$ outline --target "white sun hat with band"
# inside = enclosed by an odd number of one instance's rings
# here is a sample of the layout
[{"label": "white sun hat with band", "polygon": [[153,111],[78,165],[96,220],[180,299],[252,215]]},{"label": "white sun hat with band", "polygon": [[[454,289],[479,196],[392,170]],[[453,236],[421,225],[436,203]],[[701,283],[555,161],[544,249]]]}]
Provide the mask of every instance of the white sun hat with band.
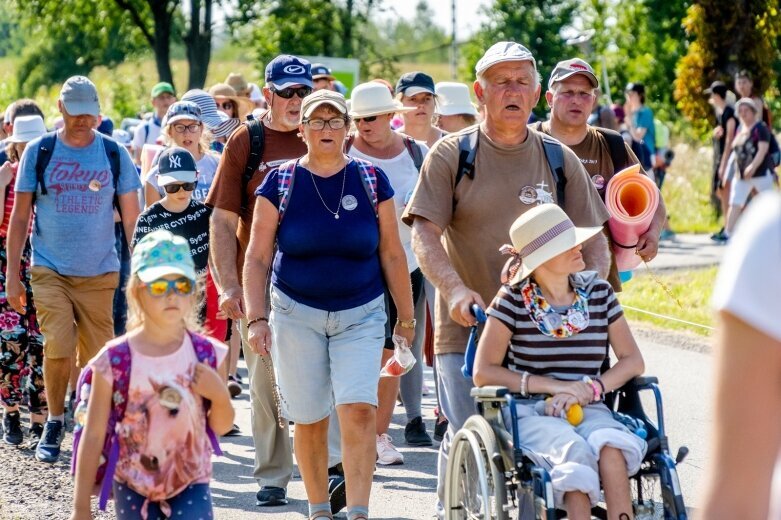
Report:
[{"label": "white sun hat with band", "polygon": [[357,119],[391,113],[397,113],[418,110],[414,107],[405,107],[399,100],[394,100],[386,86],[381,83],[375,82],[368,82],[359,85],[354,88],[351,94],[351,109],[349,113],[350,116]]},{"label": "white sun hat with band", "polygon": [[564,211],[557,204],[547,203],[536,206],[517,218],[510,228],[510,236],[512,243],[512,254],[519,260],[511,269],[510,285],[515,285],[531,275],[534,270],[549,260],[561,254],[586,241],[602,231],[602,226],[581,228],[575,226]]}]

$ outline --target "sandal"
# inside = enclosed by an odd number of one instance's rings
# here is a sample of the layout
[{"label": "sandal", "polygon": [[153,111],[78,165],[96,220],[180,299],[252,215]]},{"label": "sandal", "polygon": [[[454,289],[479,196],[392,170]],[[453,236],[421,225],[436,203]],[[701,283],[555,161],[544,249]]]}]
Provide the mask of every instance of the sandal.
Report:
[{"label": "sandal", "polygon": [[312,520],[333,520],[333,516],[331,512],[323,510],[324,511],[318,511],[310,515],[309,519]]}]

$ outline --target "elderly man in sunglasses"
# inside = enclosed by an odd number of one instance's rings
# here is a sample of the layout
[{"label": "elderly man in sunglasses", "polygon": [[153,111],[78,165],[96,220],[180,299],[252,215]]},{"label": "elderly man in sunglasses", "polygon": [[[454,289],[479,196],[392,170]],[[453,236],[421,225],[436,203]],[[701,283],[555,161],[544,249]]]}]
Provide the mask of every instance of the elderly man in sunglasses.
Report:
[{"label": "elderly man in sunglasses", "polygon": [[[254,193],[269,172],[284,162],[305,155],[307,148],[298,135],[302,99],[313,91],[311,64],[306,60],[290,55],[280,55],[267,64],[265,71],[265,85],[262,91],[269,109],[260,116],[262,135],[262,144],[253,141],[247,124],[237,129],[227,142],[211,189],[205,203],[213,209],[210,227],[211,250],[220,254],[212,254],[212,265],[220,289],[220,308],[232,320],[239,321],[245,357],[249,372],[252,415],[252,431],[255,449],[254,477],[260,486],[256,503],[260,506],[276,506],[288,504],[286,489],[293,472],[293,463],[287,423],[282,420],[283,428],[278,428],[279,418],[275,402],[270,357],[263,360],[247,346],[247,322],[241,284],[244,256],[249,240],[256,197]],[[251,160],[255,154],[260,155],[259,162]]]}]

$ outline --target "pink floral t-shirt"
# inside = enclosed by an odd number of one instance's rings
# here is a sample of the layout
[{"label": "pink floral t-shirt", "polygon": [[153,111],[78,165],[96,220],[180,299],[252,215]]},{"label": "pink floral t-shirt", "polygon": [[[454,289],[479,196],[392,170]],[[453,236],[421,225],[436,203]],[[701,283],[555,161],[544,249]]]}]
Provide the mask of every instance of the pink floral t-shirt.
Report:
[{"label": "pink floral t-shirt", "polygon": [[[135,351],[132,340],[130,346],[132,358],[127,407],[123,421],[119,425],[119,455],[114,478],[155,503],[177,495],[190,484],[210,482],[211,476],[211,445],[207,434],[202,398],[190,391],[190,378],[198,360],[190,338],[187,333],[182,344],[174,353],[162,356],[148,356]],[[103,348],[91,362],[94,372],[102,375],[110,385],[113,380],[107,348]],[[228,350],[224,344],[210,338],[214,346],[218,366],[224,360]]]}]

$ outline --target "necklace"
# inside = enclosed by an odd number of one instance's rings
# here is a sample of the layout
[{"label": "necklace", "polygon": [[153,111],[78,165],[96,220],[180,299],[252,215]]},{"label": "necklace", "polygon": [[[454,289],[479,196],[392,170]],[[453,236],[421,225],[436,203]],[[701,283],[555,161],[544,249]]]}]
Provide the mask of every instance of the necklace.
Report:
[{"label": "necklace", "polygon": [[[330,213],[333,214],[335,219],[339,219],[339,212],[341,208],[341,204],[344,194],[345,187],[346,183],[346,171],[347,163],[345,165],[340,173],[344,173],[342,186],[340,195],[337,203],[337,207],[336,211],[332,211],[325,202],[317,186],[314,175],[310,169],[309,171],[310,175],[317,194],[326,210]],[[339,173],[335,174],[338,175]]]},{"label": "necklace", "polygon": [[544,297],[540,288],[530,277],[521,286],[521,291],[526,309],[540,332],[549,337],[562,338],[573,336],[588,327],[589,321],[588,303],[587,296],[584,290],[580,288],[575,288],[575,302],[562,314],[553,309]]}]

